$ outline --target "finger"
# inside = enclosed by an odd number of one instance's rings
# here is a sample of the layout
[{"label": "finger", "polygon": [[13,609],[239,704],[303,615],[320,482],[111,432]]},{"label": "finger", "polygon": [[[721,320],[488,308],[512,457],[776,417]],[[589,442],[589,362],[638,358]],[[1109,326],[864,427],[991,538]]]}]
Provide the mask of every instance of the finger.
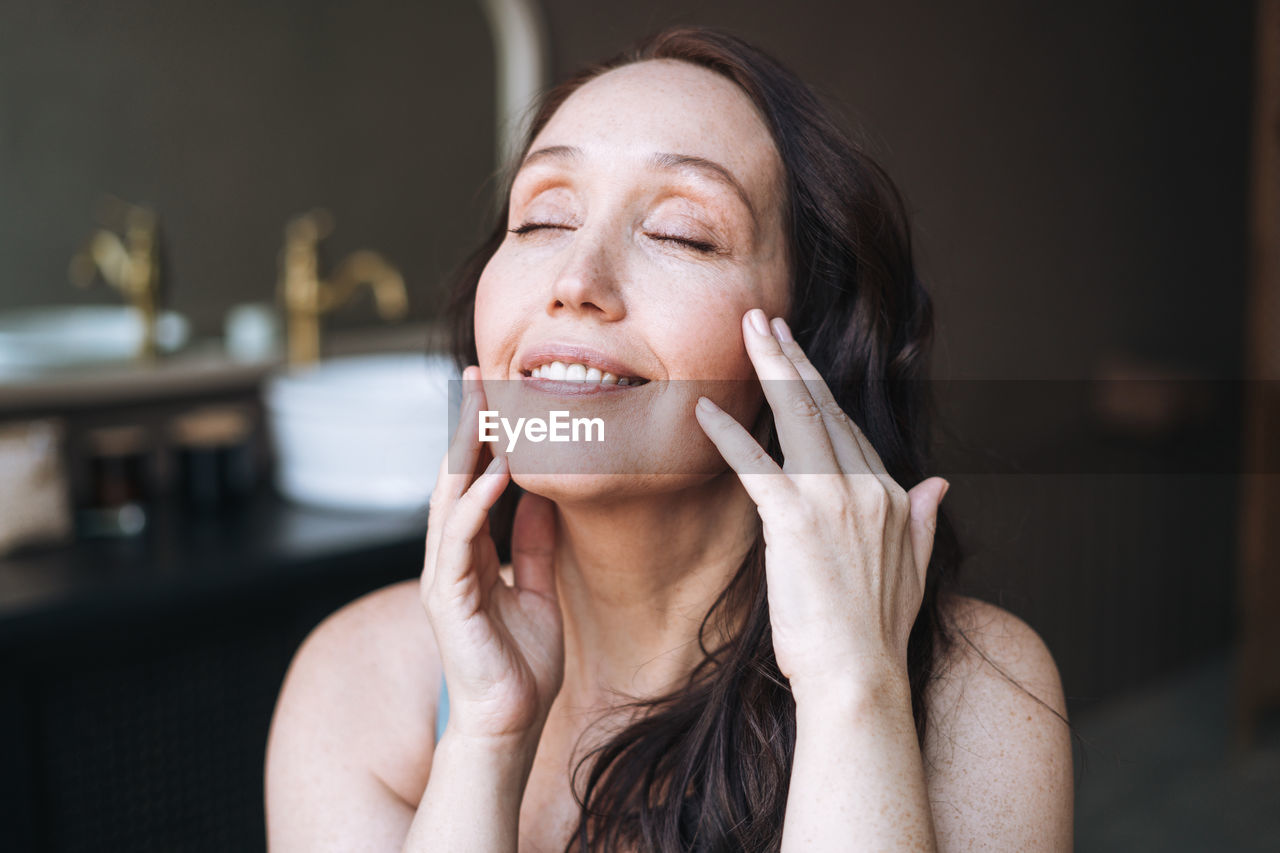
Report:
[{"label": "finger", "polygon": [[793,498],[794,486],[778,465],[742,425],[708,398],[700,397],[694,412],[699,424],[725,460],[737,474],[748,494],[759,508]]},{"label": "finger", "polygon": [[794,340],[783,318],[775,318],[771,324],[783,350],[792,360],[823,412],[828,424],[841,424],[838,435],[833,432],[832,442],[843,465],[844,457],[839,455],[842,451],[847,453],[855,447],[862,462],[858,469],[884,477],[890,477],[881,459],[862,429],[839,405],[819,372],[808,359],[803,350]]},{"label": "finger", "polygon": [[509,478],[505,457],[497,457],[457,501],[442,526],[435,565],[434,582],[437,586],[451,586],[463,581],[472,569],[471,548],[473,542],[483,529],[488,518],[488,512],[506,488]]},{"label": "finger", "polygon": [[525,493],[518,503],[513,523],[512,538],[512,563],[515,587],[552,598],[556,596],[554,564],[554,551],[556,527],[555,507],[552,501],[539,495]]},{"label": "finger", "polygon": [[783,452],[787,469],[811,473],[839,473],[840,469],[818,406],[792,362],[781,349],[778,341],[769,330],[764,312],[757,308],[747,312],[742,321],[746,349],[760,380],[766,398],[773,412],[775,425]]},{"label": "finger", "polygon": [[791,361],[819,408],[837,459],[844,473],[875,473],[873,466],[869,463],[855,435],[856,425],[836,400],[825,380],[795,340],[783,317],[773,318],[770,325],[782,351]]},{"label": "finger", "polygon": [[429,588],[433,580],[439,537],[443,524],[442,520],[446,517],[445,500],[437,495],[443,493],[442,485],[446,476],[449,463],[449,455],[447,451],[441,462],[437,475],[436,485],[433,489],[429,503],[427,528],[424,552],[424,567],[421,580],[423,590]]},{"label": "finger", "polygon": [[[473,365],[467,367],[462,374],[464,388],[470,387],[461,407],[457,431],[442,461],[429,504],[425,562],[427,567],[433,566],[443,520],[448,517],[455,502],[470,485],[474,478],[476,465],[480,451],[478,415],[483,399],[483,391],[479,381],[479,369]],[[433,519],[441,519],[440,523],[432,524]]]},{"label": "finger", "polygon": [[936,524],[939,506],[950,484],[944,478],[934,477],[922,482],[908,492],[910,503],[910,531],[912,554],[922,590],[926,579],[927,569],[931,557],[936,529]]},{"label": "finger", "polygon": [[850,417],[849,424],[851,432],[859,446],[871,472],[889,481],[893,481],[885,467],[882,460],[869,439],[864,432],[854,420]]},{"label": "finger", "polygon": [[486,401],[478,367],[473,365],[467,367],[463,374],[463,385],[466,395],[459,417],[458,429],[450,448],[450,471],[447,478],[446,497],[458,498],[469,486],[475,475],[476,466],[481,450],[481,443],[479,439],[479,413]]}]

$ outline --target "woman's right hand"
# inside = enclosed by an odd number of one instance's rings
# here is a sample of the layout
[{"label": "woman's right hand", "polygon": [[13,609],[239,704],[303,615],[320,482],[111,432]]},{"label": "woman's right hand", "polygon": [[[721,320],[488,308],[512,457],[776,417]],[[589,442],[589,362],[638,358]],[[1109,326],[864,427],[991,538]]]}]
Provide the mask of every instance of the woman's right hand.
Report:
[{"label": "woman's right hand", "polygon": [[[505,457],[498,456],[477,478],[474,472],[481,454],[477,419],[485,401],[478,368],[470,365],[462,375],[467,394],[453,443],[444,460],[430,502],[425,560],[419,591],[439,648],[450,698],[448,730],[469,738],[507,743],[537,740],[563,678],[564,641],[554,573],[555,509],[548,499],[526,492],[517,509],[513,529],[512,560],[514,586],[501,578],[496,547],[489,531],[488,512],[511,480]],[[462,460],[460,465],[450,466],[450,458]]]}]

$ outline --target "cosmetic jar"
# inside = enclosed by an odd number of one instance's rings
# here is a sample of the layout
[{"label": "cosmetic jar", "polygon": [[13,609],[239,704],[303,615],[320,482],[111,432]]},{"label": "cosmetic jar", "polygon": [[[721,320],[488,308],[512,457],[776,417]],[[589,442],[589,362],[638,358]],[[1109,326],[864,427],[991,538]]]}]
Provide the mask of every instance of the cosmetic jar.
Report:
[{"label": "cosmetic jar", "polygon": [[147,460],[150,444],[147,430],[137,424],[93,429],[84,435],[87,461],[86,498],[77,511],[77,519],[81,534],[89,537],[106,536],[128,537],[140,534],[146,528],[148,495]]},{"label": "cosmetic jar", "polygon": [[247,407],[227,405],[206,407],[188,412],[174,419],[170,424],[169,437],[175,456],[176,489],[188,507],[208,511],[226,509],[242,502],[251,495],[256,485],[257,474],[252,442],[254,419]]}]

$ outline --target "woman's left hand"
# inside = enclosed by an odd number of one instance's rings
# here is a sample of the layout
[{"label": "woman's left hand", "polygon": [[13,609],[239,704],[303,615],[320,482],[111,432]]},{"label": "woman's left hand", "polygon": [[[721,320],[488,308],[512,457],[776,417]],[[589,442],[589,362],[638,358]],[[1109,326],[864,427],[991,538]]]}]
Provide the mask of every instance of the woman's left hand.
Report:
[{"label": "woman's left hand", "polygon": [[949,484],[935,476],[906,491],[890,477],[867,437],[839,406],[825,382],[779,317],[770,326],[762,310],[753,309],[742,318],[746,347],[771,407],[785,460],[781,468],[742,425],[704,396],[697,404],[699,424],[740,479],[763,522],[768,599],[776,659],[796,695],[877,684],[886,677],[906,679],[908,638],[922,602],[926,571],[932,550],[938,506]]}]

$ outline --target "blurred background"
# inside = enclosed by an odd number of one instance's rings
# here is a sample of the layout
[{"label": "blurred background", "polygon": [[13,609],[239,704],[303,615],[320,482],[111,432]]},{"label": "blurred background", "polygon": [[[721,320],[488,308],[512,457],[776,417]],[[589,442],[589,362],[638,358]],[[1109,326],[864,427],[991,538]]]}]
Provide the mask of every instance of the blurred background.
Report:
[{"label": "blurred background", "polygon": [[966,548],[966,589],[1015,612],[1042,634],[1060,665],[1075,730],[1078,850],[1280,850],[1280,268],[1280,3],[1022,2],[649,2],[608,8],[581,0],[443,0],[431,4],[227,0],[205,4],[0,1],[0,696],[0,846],[10,850],[262,850],[262,766],[271,710],[292,653],[323,616],[365,592],[419,574],[425,509],[446,434],[422,434],[449,406],[440,318],[450,273],[477,244],[492,209],[497,169],[533,92],[669,23],[724,26],[766,48],[822,92],[899,184],[913,214],[919,264],[937,302],[936,386],[945,405],[938,459]]}]

